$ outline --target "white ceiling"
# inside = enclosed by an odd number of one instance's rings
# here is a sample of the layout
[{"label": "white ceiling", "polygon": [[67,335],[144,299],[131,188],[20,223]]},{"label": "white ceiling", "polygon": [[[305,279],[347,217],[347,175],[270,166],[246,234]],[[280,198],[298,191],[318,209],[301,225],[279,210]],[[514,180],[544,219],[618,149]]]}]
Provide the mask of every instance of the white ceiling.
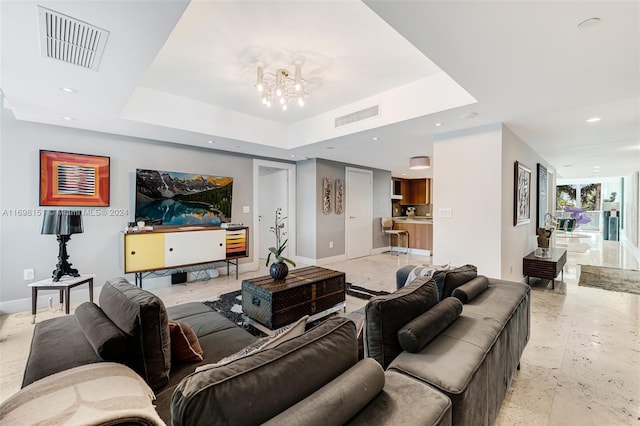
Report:
[{"label": "white ceiling", "polygon": [[[504,122],[565,177],[591,177],[598,164],[601,176],[621,176],[640,169],[640,2],[578,1],[569,2],[487,1],[323,1],[249,2],[227,1],[131,1],[124,2],[102,1],[4,1],[0,2],[1,44],[0,85],[5,96],[5,104],[20,119],[291,160],[316,157],[390,170],[394,175],[429,176],[429,172],[409,172],[408,157],[432,154],[432,135],[495,123]],[[104,57],[97,73],[40,56],[37,3],[109,31]],[[292,105],[287,112],[264,108],[254,87],[256,62],[263,62],[268,71],[291,66],[294,61],[301,61],[310,96],[304,108]],[[380,117],[335,129],[333,118],[376,104],[381,105]],[[590,17],[600,17],[600,25],[578,30],[576,24]],[[591,116],[603,117],[599,123],[584,123]],[[474,119],[460,119],[467,112],[479,113]],[[78,93],[63,93],[60,87],[73,87]]]}]

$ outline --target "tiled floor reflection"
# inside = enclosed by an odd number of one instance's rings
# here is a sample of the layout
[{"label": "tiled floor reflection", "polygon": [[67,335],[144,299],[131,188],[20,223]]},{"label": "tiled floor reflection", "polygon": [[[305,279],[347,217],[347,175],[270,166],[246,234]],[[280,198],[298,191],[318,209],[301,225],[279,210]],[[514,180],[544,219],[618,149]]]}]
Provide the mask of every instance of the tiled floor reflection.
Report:
[{"label": "tiled floor reflection", "polygon": [[[532,318],[531,338],[522,358],[521,369],[514,378],[497,420],[496,425],[640,425],[640,349],[639,328],[640,296],[578,286],[579,264],[585,264],[639,269],[637,261],[623,243],[600,240],[598,234],[582,232],[572,237],[556,238],[554,245],[567,247],[568,253],[563,282],[557,281],[553,291],[548,281],[532,280]],[[30,311],[0,318],[0,399],[4,400],[19,389],[32,331]],[[374,290],[395,291],[395,271],[403,265],[430,263],[430,258],[411,255],[397,255],[386,253],[354,260],[334,263],[326,267],[346,272],[347,281]],[[223,293],[239,289],[241,280],[268,273],[262,266],[259,271],[241,274],[240,278],[222,276],[213,280],[153,289],[168,306],[195,300],[209,300]],[[347,296],[347,310],[352,311],[364,305],[365,301]],[[62,315],[59,311],[40,310],[37,321]]]}]

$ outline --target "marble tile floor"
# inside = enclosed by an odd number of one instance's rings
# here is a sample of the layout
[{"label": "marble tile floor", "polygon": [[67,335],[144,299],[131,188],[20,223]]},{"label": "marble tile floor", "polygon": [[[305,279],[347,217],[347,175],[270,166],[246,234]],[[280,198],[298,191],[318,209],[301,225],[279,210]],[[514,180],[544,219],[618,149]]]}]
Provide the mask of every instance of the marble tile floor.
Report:
[{"label": "marble tile floor", "polygon": [[[521,361],[521,370],[516,372],[495,425],[640,425],[640,296],[577,286],[578,264],[586,264],[639,269],[639,263],[623,243],[602,241],[596,233],[580,240],[589,244],[588,250],[568,251],[563,282],[557,281],[553,291],[548,281],[531,279],[532,295],[531,337]],[[32,332],[30,311],[0,317],[0,401],[19,390]],[[395,287],[395,270],[404,265],[430,263],[430,258],[411,255],[399,255],[386,253],[354,260],[334,263],[326,267],[345,272],[349,282],[375,290],[393,291]],[[238,289],[242,279],[267,274],[266,268],[261,267],[259,271],[243,273],[237,281],[234,275],[153,290],[169,306],[190,301],[210,300],[221,294]],[[61,310],[39,309],[38,321],[62,315]],[[364,305],[367,301],[347,296],[347,311],[353,311]]]}]

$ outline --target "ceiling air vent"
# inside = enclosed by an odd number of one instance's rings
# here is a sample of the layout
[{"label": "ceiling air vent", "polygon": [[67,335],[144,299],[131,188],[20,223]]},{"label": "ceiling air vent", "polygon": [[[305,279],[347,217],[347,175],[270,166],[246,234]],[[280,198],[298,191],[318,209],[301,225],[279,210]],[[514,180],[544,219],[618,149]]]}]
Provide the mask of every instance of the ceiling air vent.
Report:
[{"label": "ceiling air vent", "polygon": [[96,71],[100,63],[109,34],[109,32],[94,26],[44,7],[38,6],[40,30],[41,52],[42,56],[62,61]]},{"label": "ceiling air vent", "polygon": [[359,121],[369,118],[375,117],[379,116],[380,105],[376,105],[371,107],[352,113],[339,117],[335,118],[335,128],[339,127]]}]

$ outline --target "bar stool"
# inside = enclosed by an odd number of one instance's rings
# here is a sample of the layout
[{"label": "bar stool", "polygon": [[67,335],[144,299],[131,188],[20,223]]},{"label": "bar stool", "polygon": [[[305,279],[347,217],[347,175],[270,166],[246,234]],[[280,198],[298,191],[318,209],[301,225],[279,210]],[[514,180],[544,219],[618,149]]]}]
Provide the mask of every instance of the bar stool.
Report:
[{"label": "bar stool", "polygon": [[395,235],[397,243],[396,247],[397,249],[397,254],[399,257],[400,251],[399,252],[400,243],[400,236],[404,235],[406,239],[406,250],[404,254],[409,254],[409,234],[407,230],[396,230],[392,229],[393,225],[393,221],[391,217],[382,217],[381,220],[382,227],[384,232],[388,235],[390,249],[391,247],[391,235]]}]

